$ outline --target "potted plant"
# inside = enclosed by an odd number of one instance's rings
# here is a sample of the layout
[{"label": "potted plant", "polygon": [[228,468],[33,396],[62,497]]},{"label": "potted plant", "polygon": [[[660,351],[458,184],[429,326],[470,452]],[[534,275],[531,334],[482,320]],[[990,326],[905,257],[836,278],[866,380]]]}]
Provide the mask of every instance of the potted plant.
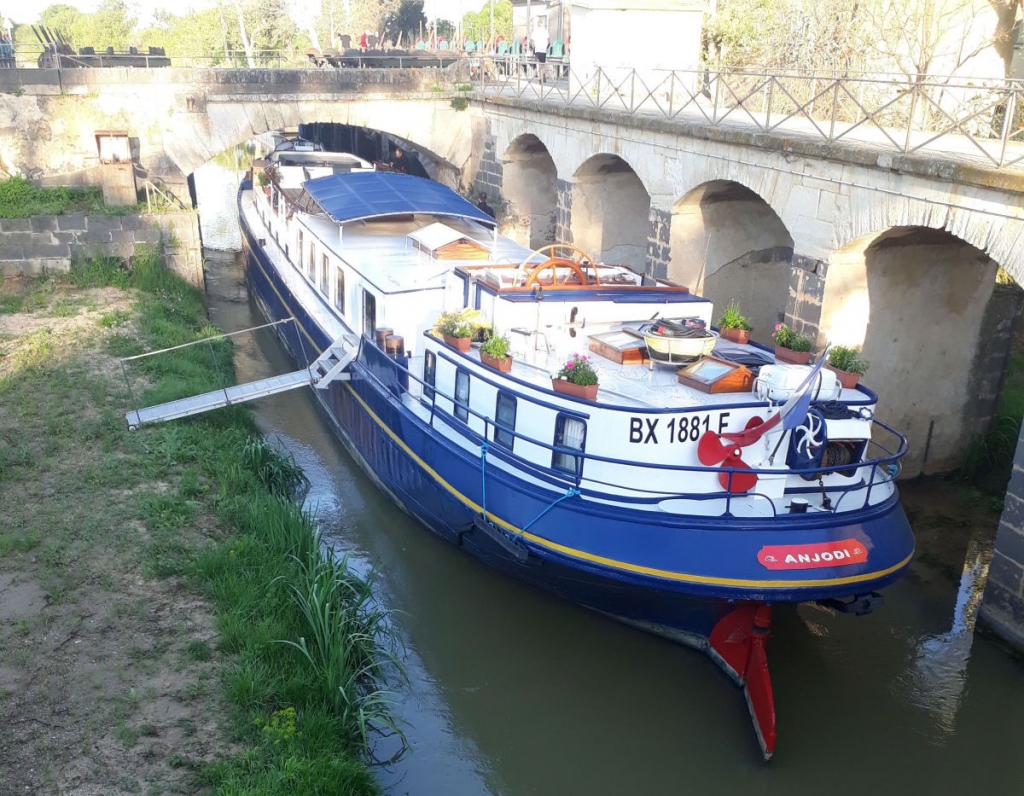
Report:
[{"label": "potted plant", "polygon": [[562,367],[559,372],[552,377],[552,386],[554,391],[586,400],[595,401],[598,390],[598,375],[586,356],[575,353]]},{"label": "potted plant", "polygon": [[509,373],[512,365],[512,358],[509,354],[510,340],[507,336],[492,334],[484,342],[480,349],[480,359],[482,363],[500,372]]},{"label": "potted plant", "polygon": [[834,346],[829,350],[829,357],[826,367],[836,373],[843,388],[848,389],[854,389],[857,385],[861,376],[865,373],[869,366],[868,362],[860,358],[860,351],[858,347]]},{"label": "potted plant", "polygon": [[810,339],[781,323],[776,325],[771,336],[775,344],[775,355],[777,360],[802,365],[807,364],[810,357],[811,343]]},{"label": "potted plant", "polygon": [[433,328],[434,333],[442,337],[446,343],[460,351],[469,351],[471,347],[471,339],[473,335],[473,328],[470,318],[477,313],[472,310],[465,309],[457,311],[443,312],[439,317]]},{"label": "potted plant", "polygon": [[738,302],[733,300],[726,306],[717,323],[721,337],[734,342],[742,344],[748,343],[752,327],[747,320],[741,313]]},{"label": "potted plant", "polygon": [[259,185],[263,190],[264,193],[269,196],[270,192],[270,184],[271,182],[270,177],[266,170],[262,170],[257,173],[257,181]]}]

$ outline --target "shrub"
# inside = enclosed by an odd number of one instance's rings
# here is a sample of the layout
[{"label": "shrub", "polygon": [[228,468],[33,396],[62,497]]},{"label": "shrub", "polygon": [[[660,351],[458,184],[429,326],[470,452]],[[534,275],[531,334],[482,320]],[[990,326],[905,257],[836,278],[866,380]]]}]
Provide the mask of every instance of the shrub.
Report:
[{"label": "shrub", "polygon": [[433,331],[438,335],[456,338],[471,338],[474,333],[474,320],[480,313],[476,310],[465,308],[457,311],[443,312],[435,323]]},{"label": "shrub", "polygon": [[567,361],[556,375],[555,378],[571,382],[580,386],[586,386],[598,384],[598,374],[588,360],[587,356],[574,353],[571,359]]},{"label": "shrub", "polygon": [[803,335],[796,332],[784,324],[776,324],[774,331],[771,336],[776,345],[785,348],[798,352],[806,352],[811,350],[811,343],[810,339]]},{"label": "shrub", "polygon": [[510,343],[510,339],[504,335],[498,335],[492,334],[481,346],[481,352],[496,359],[504,359],[509,355]]},{"label": "shrub", "polygon": [[718,325],[720,329],[736,329],[749,331],[753,328],[745,317],[740,312],[739,304],[735,301],[731,301],[722,313],[718,321]]},{"label": "shrub", "polygon": [[850,373],[864,374],[869,366],[868,362],[860,358],[860,349],[856,347],[839,346],[835,346],[830,349],[828,364],[837,369]]}]

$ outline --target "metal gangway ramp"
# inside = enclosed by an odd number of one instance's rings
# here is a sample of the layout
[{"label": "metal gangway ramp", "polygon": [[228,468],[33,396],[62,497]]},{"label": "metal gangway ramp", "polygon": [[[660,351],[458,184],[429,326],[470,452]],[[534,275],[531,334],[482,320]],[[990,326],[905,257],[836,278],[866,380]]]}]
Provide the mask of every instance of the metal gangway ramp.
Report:
[{"label": "metal gangway ramp", "polygon": [[125,363],[205,343],[211,345],[214,340],[236,336],[292,322],[294,317],[275,322],[243,330],[210,337],[180,345],[121,359],[121,367],[133,405],[137,407],[125,414],[129,430],[134,431],[143,425],[188,417],[232,405],[246,402],[307,386],[325,389],[334,381],[347,380],[350,374],[343,372],[358,352],[358,340],[354,338],[336,341],[309,366],[292,372],[231,386],[225,386],[213,391],[148,407],[138,408]]}]

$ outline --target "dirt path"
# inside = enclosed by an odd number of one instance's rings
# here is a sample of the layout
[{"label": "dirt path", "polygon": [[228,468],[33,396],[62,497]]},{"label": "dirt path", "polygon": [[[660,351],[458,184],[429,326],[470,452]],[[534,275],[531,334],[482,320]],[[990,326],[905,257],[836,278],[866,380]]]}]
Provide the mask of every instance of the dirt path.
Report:
[{"label": "dirt path", "polygon": [[229,755],[212,619],[204,604],[175,578],[161,578],[146,554],[147,529],[138,518],[140,502],[158,495],[165,485],[138,472],[140,458],[123,439],[127,434],[118,413],[124,402],[115,359],[105,352],[106,341],[130,315],[127,293],[119,290],[69,290],[48,283],[5,280],[0,288],[0,340],[0,728],[0,794],[65,794],[77,796],[200,792],[197,770],[214,756]]}]

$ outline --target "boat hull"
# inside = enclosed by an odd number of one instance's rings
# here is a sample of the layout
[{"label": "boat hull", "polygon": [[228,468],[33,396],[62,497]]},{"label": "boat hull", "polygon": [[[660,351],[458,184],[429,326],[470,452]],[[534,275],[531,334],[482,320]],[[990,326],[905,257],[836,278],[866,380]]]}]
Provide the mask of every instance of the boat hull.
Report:
[{"label": "boat hull", "polygon": [[[860,518],[855,529],[841,522],[814,531],[814,540],[855,536],[869,541],[876,559],[888,564],[847,578],[794,576],[790,581],[768,578],[755,553],[762,544],[778,542],[760,527],[722,531],[720,518],[692,518],[691,527],[681,527],[679,517],[654,511],[645,516],[646,543],[638,532],[628,539],[638,512],[572,501],[516,480],[492,467],[489,484],[481,496],[481,454],[466,451],[416,417],[398,399],[402,385],[393,360],[365,341],[349,381],[332,383],[328,389],[314,391],[320,408],[354,459],[395,502],[438,536],[457,545],[494,568],[558,596],[692,646],[705,647],[714,626],[740,601],[779,603],[849,597],[878,589],[899,576],[913,553],[912,537],[896,497]],[[262,311],[271,322],[294,316],[296,323],[275,327],[294,360],[304,366],[332,342],[292,294],[242,219],[248,284]],[[664,546],[663,532],[677,534],[692,572],[662,570],[658,565],[658,545]],[[647,558],[626,555],[623,544],[650,545]],[[722,561],[745,559],[723,574]],[[543,526],[551,531],[545,536],[526,530]],[[751,551],[745,557],[736,554],[744,545]]]}]

